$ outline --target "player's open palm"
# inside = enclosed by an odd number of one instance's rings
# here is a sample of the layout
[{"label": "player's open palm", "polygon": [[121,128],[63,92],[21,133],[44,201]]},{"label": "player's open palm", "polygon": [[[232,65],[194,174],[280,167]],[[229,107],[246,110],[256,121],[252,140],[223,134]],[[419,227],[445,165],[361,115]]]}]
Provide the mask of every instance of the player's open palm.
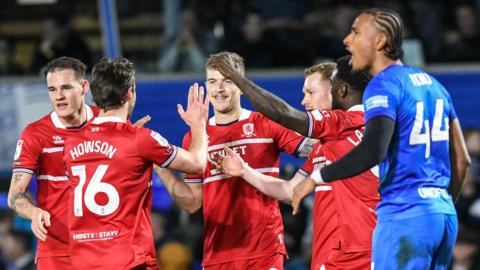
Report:
[{"label": "player's open palm", "polygon": [[234,176],[243,177],[244,173],[244,162],[240,156],[231,149],[229,147],[225,146],[224,148],[227,154],[227,156],[223,157],[223,160],[219,163],[223,172],[232,176]]},{"label": "player's open palm", "polygon": [[48,227],[51,225],[50,220],[50,216],[49,212],[46,211],[39,208],[37,208],[35,213],[32,219],[31,228],[33,233],[39,240],[44,241],[46,240],[47,234],[48,233],[46,227]]},{"label": "player's open palm", "polygon": [[198,124],[205,124],[208,119],[209,100],[206,96],[206,92],[204,88],[196,83],[190,87],[188,95],[187,107],[186,111],[179,103],[177,106],[178,112],[181,117],[185,122],[186,124],[190,126]]}]

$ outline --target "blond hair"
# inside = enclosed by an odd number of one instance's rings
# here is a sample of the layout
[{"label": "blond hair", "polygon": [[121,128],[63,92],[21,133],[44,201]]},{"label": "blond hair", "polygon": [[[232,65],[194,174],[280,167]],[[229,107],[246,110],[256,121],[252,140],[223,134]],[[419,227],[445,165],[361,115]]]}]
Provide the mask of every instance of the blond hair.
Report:
[{"label": "blond hair", "polygon": [[206,61],[205,67],[207,70],[210,69],[215,69],[213,65],[212,64],[213,59],[219,57],[224,57],[229,58],[233,61],[234,67],[236,71],[243,75],[245,75],[245,68],[244,61],[243,57],[242,57],[236,53],[232,52],[219,52],[221,53],[212,54]]},{"label": "blond hair", "polygon": [[322,75],[323,79],[325,79],[330,80],[333,73],[336,68],[336,63],[330,62],[325,62],[327,63],[323,63],[317,64],[308,68],[304,70],[304,76],[307,77],[315,73],[318,73]]}]

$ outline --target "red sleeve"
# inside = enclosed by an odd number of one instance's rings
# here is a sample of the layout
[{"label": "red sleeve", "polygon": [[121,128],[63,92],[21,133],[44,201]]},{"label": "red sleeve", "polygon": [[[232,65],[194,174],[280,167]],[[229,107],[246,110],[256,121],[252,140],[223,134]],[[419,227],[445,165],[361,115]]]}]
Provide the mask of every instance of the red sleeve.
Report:
[{"label": "red sleeve", "polygon": [[141,128],[137,134],[137,147],[142,157],[155,163],[164,168],[168,166],[174,159],[177,153],[177,147],[171,144],[157,132],[155,131],[144,128]]},{"label": "red sleeve", "polygon": [[[203,182],[203,178],[202,175],[186,174],[184,176],[184,182],[187,183],[201,183]],[[185,134],[182,144],[182,148],[185,149],[189,149],[189,148],[191,141],[191,135],[190,131]]]},{"label": "red sleeve", "polygon": [[272,139],[275,141],[281,151],[297,156],[305,145],[308,139],[307,138],[292,130],[288,129],[265,117],[262,118],[266,121],[266,126],[270,127]]},{"label": "red sleeve", "polygon": [[13,167],[13,172],[24,172],[28,173],[33,174],[37,171],[41,154],[42,154],[42,146],[37,136],[32,132],[32,128],[28,127],[22,132],[19,140],[17,142],[16,148],[14,156]]},{"label": "red sleeve", "polygon": [[342,137],[342,133],[347,130],[361,128],[364,124],[364,114],[356,111],[347,112],[340,110],[316,110],[308,112],[309,122],[308,137],[315,138],[325,141],[336,140],[340,137]]},{"label": "red sleeve", "polygon": [[298,173],[299,173],[306,177],[310,175],[315,169],[323,168],[325,166],[326,158],[323,151],[321,142],[317,142],[314,146],[310,155],[308,159],[298,171]]}]

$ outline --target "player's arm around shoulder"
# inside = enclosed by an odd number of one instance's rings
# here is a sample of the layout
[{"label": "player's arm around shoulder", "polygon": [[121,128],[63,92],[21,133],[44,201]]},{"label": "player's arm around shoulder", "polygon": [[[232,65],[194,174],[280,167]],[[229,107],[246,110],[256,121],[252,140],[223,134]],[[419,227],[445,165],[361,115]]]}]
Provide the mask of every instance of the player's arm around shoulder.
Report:
[{"label": "player's arm around shoulder", "polygon": [[451,120],[450,125],[449,133],[450,138],[449,142],[450,146],[450,152],[451,174],[451,183],[449,189],[455,201],[460,194],[461,188],[471,161],[464,139],[460,125],[459,121],[460,120],[456,119],[452,121]]},{"label": "player's arm around shoulder", "polygon": [[255,108],[258,111],[273,121],[289,129],[293,130],[307,137],[308,127],[308,117],[306,113],[291,106],[284,100],[259,86],[238,72],[229,56],[225,55],[217,55],[212,58],[211,62],[211,66],[220,72],[224,77],[229,79],[242,90],[242,92],[249,100]]},{"label": "player's arm around shoulder", "polygon": [[50,226],[50,214],[47,212],[35,206],[27,194],[27,189],[32,179],[33,175],[25,172],[14,172],[12,176],[11,182],[8,194],[8,206],[22,217],[32,221],[31,227],[32,231],[37,238],[42,241],[45,241],[47,236],[47,231],[45,226]]},{"label": "player's arm around shoulder", "polygon": [[177,176],[172,170],[160,167],[155,165],[154,170],[158,175],[175,202],[183,209],[189,213],[192,214],[196,212],[201,208],[202,204],[202,183],[186,183],[177,177]]}]

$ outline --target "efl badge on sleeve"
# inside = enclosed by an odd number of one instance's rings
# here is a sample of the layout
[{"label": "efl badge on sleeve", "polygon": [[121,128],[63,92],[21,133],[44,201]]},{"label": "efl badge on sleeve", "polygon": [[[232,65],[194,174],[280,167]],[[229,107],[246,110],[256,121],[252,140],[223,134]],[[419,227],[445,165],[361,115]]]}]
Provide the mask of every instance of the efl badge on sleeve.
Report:
[{"label": "efl badge on sleeve", "polygon": [[244,137],[251,137],[257,135],[254,132],[254,124],[252,123],[248,123],[243,125],[243,133],[245,133],[241,136]]},{"label": "efl badge on sleeve", "polygon": [[150,135],[151,135],[151,137],[157,141],[161,146],[166,147],[168,146],[168,141],[157,132],[153,131],[152,131]]},{"label": "efl badge on sleeve", "polygon": [[14,156],[14,160],[16,160],[20,157],[22,149],[22,148],[24,141],[22,140],[18,140],[17,143],[15,152]]}]

